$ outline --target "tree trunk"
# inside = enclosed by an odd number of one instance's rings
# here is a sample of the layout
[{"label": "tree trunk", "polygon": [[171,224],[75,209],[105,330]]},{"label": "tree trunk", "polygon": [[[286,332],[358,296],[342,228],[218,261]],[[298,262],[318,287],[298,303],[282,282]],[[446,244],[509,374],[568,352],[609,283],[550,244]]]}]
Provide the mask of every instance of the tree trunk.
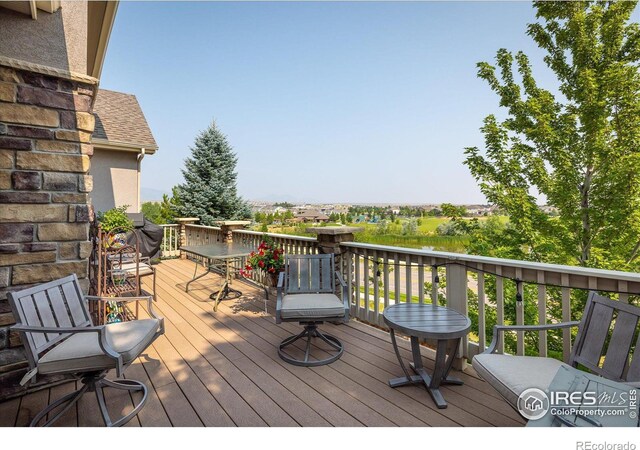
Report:
[{"label": "tree trunk", "polygon": [[587,265],[587,263],[590,258],[591,236],[591,228],[589,210],[589,198],[591,181],[593,172],[592,168],[588,168],[585,174],[584,183],[580,186],[581,204],[580,204],[582,223],[581,249],[580,262],[581,265]]}]

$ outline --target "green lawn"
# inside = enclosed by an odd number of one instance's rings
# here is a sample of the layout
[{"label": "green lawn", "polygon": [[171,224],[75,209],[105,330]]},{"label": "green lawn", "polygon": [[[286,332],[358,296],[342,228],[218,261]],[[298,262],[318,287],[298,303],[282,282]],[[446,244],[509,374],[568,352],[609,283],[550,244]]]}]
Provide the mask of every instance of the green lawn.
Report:
[{"label": "green lawn", "polygon": [[[365,228],[362,233],[356,233],[356,241],[366,243],[381,245],[411,248],[421,249],[425,248],[434,250],[460,253],[465,251],[465,247],[469,241],[468,236],[440,236],[436,234],[436,230],[439,225],[450,220],[446,217],[423,217],[415,235],[401,235],[402,223],[408,219],[400,219],[400,224],[391,224],[389,233],[384,235],[377,234],[378,224],[362,223],[353,223],[347,225]],[[305,232],[306,228],[314,225],[301,224],[297,226],[269,226],[269,232],[311,237],[312,235]],[[505,216],[499,216],[500,220],[505,222],[509,219]],[[481,221],[487,220],[487,217],[477,217]],[[471,220],[469,217],[464,220]],[[328,226],[337,224],[327,224]]]}]

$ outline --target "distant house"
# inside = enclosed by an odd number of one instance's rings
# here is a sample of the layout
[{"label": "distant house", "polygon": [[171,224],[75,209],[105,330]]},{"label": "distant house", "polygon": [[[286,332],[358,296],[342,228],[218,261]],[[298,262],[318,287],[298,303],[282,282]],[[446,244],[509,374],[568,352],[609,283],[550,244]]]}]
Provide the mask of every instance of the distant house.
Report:
[{"label": "distant house", "polygon": [[555,206],[545,205],[544,206],[540,206],[540,208],[544,213],[548,215],[555,216],[559,214],[558,210]]},{"label": "distant house", "polygon": [[144,157],[156,153],[158,147],[135,95],[107,90],[99,89],[96,98],[94,107],[95,129],[92,139],[94,150],[90,172],[93,177],[93,190],[90,196],[95,211],[105,211],[116,206],[128,205],[127,212],[140,212],[141,205],[140,190],[141,163]]},{"label": "distant house", "polygon": [[302,222],[309,223],[316,223],[329,222],[330,218],[325,214],[321,213],[320,211],[314,210],[308,210],[300,212],[296,215],[296,219]]}]

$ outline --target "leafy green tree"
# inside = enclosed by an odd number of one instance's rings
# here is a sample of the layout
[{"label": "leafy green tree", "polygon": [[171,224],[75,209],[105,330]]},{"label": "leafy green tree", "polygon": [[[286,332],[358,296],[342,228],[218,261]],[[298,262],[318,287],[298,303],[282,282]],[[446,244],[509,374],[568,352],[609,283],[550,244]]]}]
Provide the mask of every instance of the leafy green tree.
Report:
[{"label": "leafy green tree", "polygon": [[[516,258],[549,262],[621,269],[637,269],[640,249],[640,26],[630,18],[638,4],[633,2],[534,2],[539,22],[528,25],[527,33],[546,53],[544,61],[557,78],[557,95],[537,84],[527,55],[522,52],[514,54],[503,48],[497,52],[496,67],[486,62],[478,63],[478,73],[498,96],[508,115],[503,121],[492,114],[486,117],[483,127],[485,151],[472,147],[466,149],[466,163],[489,201],[499,206],[509,217],[510,227],[495,244]],[[534,192],[542,193],[548,204],[557,208],[558,217],[551,217],[539,209]]]},{"label": "leafy green tree", "polygon": [[[557,78],[557,95],[537,85],[528,57],[522,52],[513,54],[504,49],[498,50],[495,67],[485,62],[478,64],[478,73],[498,96],[507,113],[504,121],[491,114],[484,121],[485,150],[466,148],[466,162],[488,200],[510,217],[508,225],[489,218],[485,225],[473,231],[468,251],[488,256],[637,271],[640,248],[640,87],[640,26],[631,20],[637,2],[534,2],[539,22],[528,25],[528,33],[546,53],[545,62]],[[537,286],[523,284],[525,323],[538,323],[536,302],[526,300],[537,297]],[[516,285],[510,281],[504,281],[505,322],[515,323]],[[559,288],[547,287],[547,314],[556,319],[562,317]],[[585,292],[574,290],[571,297],[572,311],[583,311]],[[555,217],[544,213],[537,204],[536,192],[546,197],[547,203],[559,212]],[[549,333],[550,355],[561,354],[560,333]],[[495,276],[488,275],[485,280],[488,301],[495,305]],[[537,333],[525,333],[525,351],[535,352]],[[507,338],[506,346],[509,351],[515,351],[515,340]],[[493,321],[487,317],[487,334]]]},{"label": "leafy green tree", "polygon": [[141,206],[141,211],[145,218],[156,224],[167,223],[162,220],[161,207],[160,203],[156,202],[152,202],[148,201],[149,202],[143,202]]},{"label": "leafy green tree", "polygon": [[467,214],[467,209],[463,206],[457,206],[450,203],[442,203],[441,206],[442,215],[454,219],[460,218]]},{"label": "leafy green tree", "polygon": [[390,222],[386,219],[379,221],[376,225],[375,230],[375,234],[383,236],[389,234],[390,230]]},{"label": "leafy green tree", "polygon": [[407,220],[402,224],[402,235],[411,236],[413,236],[417,234],[417,221],[415,218],[411,218]]},{"label": "leafy green tree", "polygon": [[178,209],[181,204],[178,194],[176,185],[172,189],[172,194],[170,198],[167,194],[163,194],[161,205],[161,214],[163,223],[173,223],[175,218],[178,214]]},{"label": "leafy green tree", "polygon": [[196,137],[194,145],[191,149],[191,156],[185,160],[185,167],[182,171],[185,182],[176,188],[177,196],[180,202],[176,207],[177,212],[184,217],[198,217],[202,225],[213,225],[216,220],[229,219],[245,219],[251,216],[250,210],[246,202],[238,195],[236,184],[237,176],[236,169],[237,157],[224,134],[212,123],[207,129],[203,131]]}]

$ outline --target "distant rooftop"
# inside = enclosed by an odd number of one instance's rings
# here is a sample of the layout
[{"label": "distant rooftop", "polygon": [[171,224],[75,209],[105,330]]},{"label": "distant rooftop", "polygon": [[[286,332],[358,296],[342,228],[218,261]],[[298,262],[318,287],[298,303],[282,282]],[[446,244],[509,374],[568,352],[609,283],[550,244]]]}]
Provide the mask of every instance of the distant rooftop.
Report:
[{"label": "distant rooftop", "polygon": [[115,147],[132,148],[136,149],[143,148],[153,154],[158,147],[135,95],[100,89],[97,95],[94,107],[94,114],[96,118],[95,130],[92,138],[99,148],[101,141],[107,141],[106,143]]},{"label": "distant rooftop", "polygon": [[328,220],[329,220],[329,216],[326,215],[319,211],[315,210],[306,210],[308,211],[303,211],[298,213],[295,217],[306,219]]}]

